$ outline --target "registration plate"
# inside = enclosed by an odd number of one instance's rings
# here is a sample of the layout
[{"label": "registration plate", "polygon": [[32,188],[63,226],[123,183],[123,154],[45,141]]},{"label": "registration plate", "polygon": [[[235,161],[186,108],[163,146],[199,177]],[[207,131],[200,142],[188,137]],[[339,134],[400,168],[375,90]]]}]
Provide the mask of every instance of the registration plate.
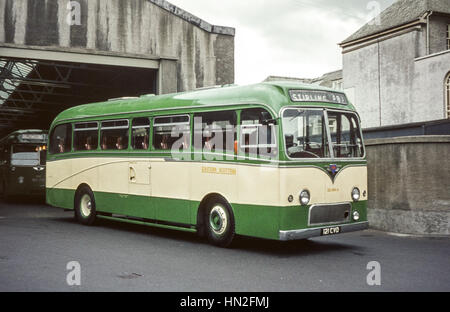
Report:
[{"label": "registration plate", "polygon": [[329,235],[339,234],[341,231],[341,227],[337,226],[335,227],[331,227],[323,228],[321,232],[321,234],[322,236]]}]

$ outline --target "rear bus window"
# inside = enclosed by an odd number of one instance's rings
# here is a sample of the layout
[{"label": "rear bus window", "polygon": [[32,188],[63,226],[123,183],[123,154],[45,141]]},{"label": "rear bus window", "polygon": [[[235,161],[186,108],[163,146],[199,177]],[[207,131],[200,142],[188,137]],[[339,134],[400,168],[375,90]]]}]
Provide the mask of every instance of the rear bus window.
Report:
[{"label": "rear bus window", "polygon": [[129,125],[129,121],[125,119],[123,120],[119,120],[105,121],[101,123],[101,150],[123,150],[128,149]]},{"label": "rear bus window", "polygon": [[50,138],[50,143],[49,150],[50,154],[56,154],[70,152],[71,150],[72,127],[71,124],[63,124],[55,127],[52,131]]},{"label": "rear bus window", "polygon": [[96,150],[98,146],[98,122],[86,122],[84,123],[78,123],[74,125],[74,151]]}]

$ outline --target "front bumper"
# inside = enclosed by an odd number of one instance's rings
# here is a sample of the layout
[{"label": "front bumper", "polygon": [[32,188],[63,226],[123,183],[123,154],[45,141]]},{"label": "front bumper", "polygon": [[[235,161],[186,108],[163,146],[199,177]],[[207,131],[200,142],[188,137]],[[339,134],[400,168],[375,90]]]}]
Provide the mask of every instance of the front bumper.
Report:
[{"label": "front bumper", "polygon": [[[331,226],[321,226],[323,227],[309,228],[297,230],[279,231],[279,239],[282,241],[294,240],[303,239],[314,237],[321,236],[322,230]],[[338,225],[341,229],[339,233],[343,233],[364,230],[369,227],[368,221],[364,221],[355,223]]]}]

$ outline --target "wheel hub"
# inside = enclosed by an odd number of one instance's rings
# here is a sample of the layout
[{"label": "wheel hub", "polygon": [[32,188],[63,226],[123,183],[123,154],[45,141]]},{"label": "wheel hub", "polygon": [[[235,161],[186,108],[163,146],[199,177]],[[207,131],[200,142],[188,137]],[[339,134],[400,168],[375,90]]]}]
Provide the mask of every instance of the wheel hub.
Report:
[{"label": "wheel hub", "polygon": [[81,211],[84,217],[89,217],[91,213],[92,205],[91,199],[89,195],[86,194],[82,197],[80,205]]},{"label": "wheel hub", "polygon": [[225,231],[226,230],[228,221],[225,209],[221,206],[215,206],[211,211],[209,216],[210,226],[213,232],[218,235],[222,235]]}]

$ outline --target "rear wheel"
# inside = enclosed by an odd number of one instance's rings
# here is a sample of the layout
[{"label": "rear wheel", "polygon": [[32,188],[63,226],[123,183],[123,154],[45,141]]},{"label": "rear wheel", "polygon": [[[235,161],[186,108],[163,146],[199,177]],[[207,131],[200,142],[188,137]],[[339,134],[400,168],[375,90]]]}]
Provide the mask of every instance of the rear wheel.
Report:
[{"label": "rear wheel", "polygon": [[88,187],[83,187],[76,193],[75,206],[75,218],[81,223],[87,225],[92,225],[96,218],[96,212],[95,201],[93,193]]},{"label": "rear wheel", "polygon": [[234,218],[231,207],[225,200],[221,199],[215,199],[210,202],[206,210],[204,226],[205,226],[206,234],[209,242],[217,246],[226,247],[230,245],[235,235],[235,225]]}]

